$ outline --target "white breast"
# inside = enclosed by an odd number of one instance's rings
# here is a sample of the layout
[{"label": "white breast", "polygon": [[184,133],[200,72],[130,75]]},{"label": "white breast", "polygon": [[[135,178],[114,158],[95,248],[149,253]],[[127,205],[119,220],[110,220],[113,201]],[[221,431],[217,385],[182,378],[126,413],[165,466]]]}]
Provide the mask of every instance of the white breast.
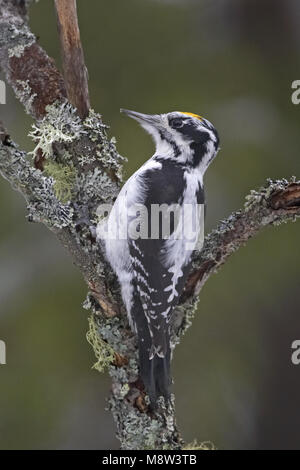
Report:
[{"label": "white breast", "polygon": [[165,244],[164,251],[161,255],[162,262],[172,275],[172,284],[165,288],[165,291],[170,293],[168,302],[172,302],[178,294],[176,288],[179,278],[183,276],[183,267],[187,265],[190,260],[193,250],[199,247],[199,240],[203,242],[203,236],[201,236],[204,228],[204,205],[197,205],[197,192],[199,188],[199,183],[203,185],[202,178],[199,172],[189,172],[185,171],[184,175],[186,186],[183,196],[183,202],[178,219],[178,223],[174,232]]},{"label": "white breast", "polygon": [[133,290],[132,283],[133,271],[130,256],[128,240],[128,218],[129,208],[137,204],[142,204],[145,199],[146,188],[143,182],[143,173],[149,170],[161,168],[161,163],[154,160],[150,159],[128,179],[121,190],[107,218],[98,223],[96,231],[97,240],[104,242],[106,257],[118,277],[121,286],[122,296],[129,316],[131,311]]}]

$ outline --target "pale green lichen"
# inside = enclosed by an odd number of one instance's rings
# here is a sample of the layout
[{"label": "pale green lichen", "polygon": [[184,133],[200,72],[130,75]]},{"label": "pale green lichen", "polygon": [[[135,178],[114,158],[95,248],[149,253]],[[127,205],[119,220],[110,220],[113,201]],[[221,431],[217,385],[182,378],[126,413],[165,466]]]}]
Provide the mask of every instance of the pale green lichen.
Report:
[{"label": "pale green lichen", "polygon": [[69,204],[63,204],[56,198],[53,187],[56,181],[51,177],[45,177],[40,170],[35,169],[30,163],[26,157],[26,153],[19,150],[11,140],[9,145],[0,145],[0,172],[12,185],[16,189],[22,192],[26,198],[28,212],[28,220],[33,221],[42,222],[51,227],[62,228],[73,224],[73,208]]},{"label": "pale green lichen", "polygon": [[104,321],[101,321],[99,326],[101,335],[103,339],[113,346],[114,349],[118,351],[122,355],[127,352],[128,345],[122,343],[122,331],[120,331],[120,327],[125,327],[125,324],[122,325],[122,322],[120,318],[112,318]]},{"label": "pale green lichen", "polygon": [[[138,375],[138,365],[136,343],[135,336],[128,334],[128,322],[125,315],[109,318],[104,315],[99,314],[96,318],[94,316],[93,334],[97,338],[101,337],[105,344],[109,344],[114,351],[122,354],[129,359],[128,363],[121,367],[117,367],[111,363],[108,368],[110,374],[112,378],[112,388],[113,392],[109,400],[109,407],[113,414],[117,425],[117,437],[121,440],[121,449],[180,449],[182,443],[178,435],[174,414],[174,396],[171,397],[171,402],[167,407],[162,397],[159,401],[160,412],[154,414],[154,416],[139,411],[130,401],[130,394],[135,393],[131,386],[136,382]],[[84,304],[85,308],[95,311],[96,305],[90,294]],[[148,405],[149,400],[147,396],[143,398]],[[139,396],[139,391],[137,390],[137,396]]]},{"label": "pale green lichen", "polygon": [[96,167],[94,170],[90,170],[86,173],[80,173],[77,178],[76,186],[80,194],[80,199],[82,203],[87,204],[92,201],[105,202],[111,201],[116,195],[116,186],[112,184],[111,180],[107,174],[102,172],[100,168]]},{"label": "pale green lichen", "polygon": [[29,47],[35,42],[33,37],[32,40],[33,41],[29,41],[25,44],[18,44],[8,50],[8,54],[9,58],[15,57],[20,58],[23,54],[25,49]]},{"label": "pale green lichen", "polygon": [[279,191],[277,190],[285,189],[291,183],[295,183],[297,179],[293,176],[289,181],[285,178],[278,180],[267,179],[267,184],[257,190],[251,190],[249,195],[246,196],[246,201],[244,205],[245,213],[252,209],[258,206],[264,205],[264,202],[267,201],[270,196],[274,190]]},{"label": "pale green lichen", "polygon": [[67,163],[69,164],[73,164],[72,161],[72,155],[68,150],[64,150],[61,159],[62,157],[62,161]]},{"label": "pale green lichen", "polygon": [[45,108],[47,113],[45,117],[32,126],[33,130],[29,134],[29,135],[37,145],[31,153],[35,157],[38,151],[40,149],[45,159],[53,157],[53,145],[55,142],[66,143],[70,143],[78,138],[85,133],[81,123],[80,119],[76,114],[76,110],[69,103],[65,102],[66,103],[49,105]]},{"label": "pale green lichen", "polygon": [[46,174],[54,179],[53,189],[56,196],[59,201],[65,204],[72,199],[72,194],[74,187],[76,176],[76,169],[71,165],[65,165],[51,160],[47,160],[44,166],[44,170]]},{"label": "pale green lichen", "polygon": [[[90,109],[88,116],[83,123],[83,125],[88,134],[91,141],[97,143],[96,156],[96,160],[100,162],[106,168],[113,172],[120,182],[122,180],[122,163],[127,160],[118,154],[116,147],[116,140],[113,136],[109,141],[106,130],[110,127],[102,123],[101,116],[92,109]],[[95,155],[93,154],[91,157],[85,156],[86,159],[90,158],[94,162]]]},{"label": "pale green lichen", "polygon": [[124,399],[125,397],[128,393],[130,389],[129,385],[130,384],[126,383],[125,384],[124,383],[120,389],[119,394],[120,399]]},{"label": "pale green lichen", "polygon": [[29,84],[29,80],[24,81],[20,80],[17,80],[14,89],[16,96],[24,105],[25,107],[25,111],[29,114],[31,113],[32,107],[33,102],[36,96],[37,96],[36,93],[33,93]]},{"label": "pale green lichen", "polygon": [[100,337],[98,327],[96,323],[93,314],[88,319],[89,325],[89,329],[86,335],[87,340],[93,348],[97,361],[92,367],[100,372],[104,372],[107,367],[115,360],[115,354],[113,348],[105,341]]},{"label": "pale green lichen", "polygon": [[[31,32],[24,24],[17,19],[16,21],[13,21],[11,16],[10,19],[11,21],[7,22],[3,21],[1,32],[2,40],[4,44],[14,44],[16,46],[21,43],[27,46],[32,44],[36,40],[35,36]],[[7,18],[2,18],[5,19]]]},{"label": "pale green lichen", "polygon": [[97,159],[93,156],[84,155],[80,155],[78,158],[78,160],[79,166],[84,167],[88,165],[89,164],[93,164],[96,160]]},{"label": "pale green lichen", "polygon": [[251,189],[250,194],[247,195],[245,199],[246,201],[244,205],[245,211],[246,212],[250,211],[252,209],[257,205],[261,204],[265,198],[266,195],[264,191],[260,190],[252,190]]},{"label": "pale green lichen", "polygon": [[125,401],[117,400],[111,397],[109,401],[110,408],[117,422],[121,427],[117,429],[117,436],[121,442],[121,448],[125,450],[129,450],[180,449],[182,442],[178,435],[174,415],[174,399],[173,397],[168,409],[166,408],[163,400],[159,399],[160,413],[156,413],[152,416],[141,412]]},{"label": "pale green lichen", "polygon": [[[112,181],[111,176],[114,175],[121,179],[122,159],[116,150],[114,140],[109,141],[106,134],[106,127],[102,122],[100,116],[91,110],[88,117],[82,122],[71,105],[67,103],[56,103],[46,108],[47,115],[35,125],[29,135],[37,144],[31,154],[35,157],[39,151],[47,161],[51,160],[67,166],[75,165],[81,167],[83,171],[78,172],[73,186],[77,201],[77,208],[91,218],[95,217],[98,204],[114,200],[119,190],[118,181]],[[70,186],[69,181],[57,174],[53,175],[53,167],[49,173],[56,181],[54,189],[59,199],[63,202],[69,200],[71,195],[69,191]]]},{"label": "pale green lichen", "polygon": [[32,187],[32,195],[27,206],[29,213],[28,217],[30,221],[42,222],[49,226],[53,226],[57,228],[62,228],[73,225],[73,221],[74,211],[69,202],[66,204],[61,203],[57,198],[54,190],[55,180],[51,177],[46,177],[42,176],[39,181],[38,185]]},{"label": "pale green lichen", "polygon": [[173,350],[176,345],[180,343],[181,336],[185,334],[188,329],[192,324],[193,319],[197,310],[199,299],[196,295],[182,305],[178,305],[175,310],[173,314],[173,318],[170,342],[171,340],[171,349]]}]

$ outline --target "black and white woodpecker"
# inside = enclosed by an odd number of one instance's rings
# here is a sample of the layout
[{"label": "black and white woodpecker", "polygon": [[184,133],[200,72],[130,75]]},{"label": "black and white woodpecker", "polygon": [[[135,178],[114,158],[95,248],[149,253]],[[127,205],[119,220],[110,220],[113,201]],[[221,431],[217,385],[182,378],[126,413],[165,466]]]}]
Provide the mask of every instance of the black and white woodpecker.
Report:
[{"label": "black and white woodpecker", "polygon": [[[162,232],[163,217],[159,216],[158,221],[153,222],[152,208],[163,205],[168,208],[179,207],[204,207],[203,175],[219,150],[219,139],[217,131],[209,121],[196,114],[183,112],[172,112],[165,114],[149,115],[123,109],[121,111],[138,121],[141,125],[154,139],[156,150],[153,156],[129,178],[121,190],[105,223],[100,222],[97,227],[97,238],[101,239],[105,230],[105,249],[107,258],[118,277],[130,324],[138,339],[140,375],[150,398],[151,404],[155,409],[159,395],[169,400],[171,383],[170,370],[171,349],[170,340],[170,327],[172,323],[172,313],[178,302],[191,266],[191,256],[202,228],[203,220],[195,225],[190,214],[170,217],[170,229],[167,238]],[[147,237],[132,235],[128,228],[130,221],[134,220],[131,206],[144,207],[147,212]],[[194,224],[194,237],[182,235],[182,224],[186,228]],[[154,223],[158,223],[158,236],[152,236]],[[124,229],[126,236],[119,236],[120,228],[124,235]],[[143,232],[139,224],[137,231]],[[182,223],[179,230],[179,219]],[[116,227],[119,233],[116,237]]]}]

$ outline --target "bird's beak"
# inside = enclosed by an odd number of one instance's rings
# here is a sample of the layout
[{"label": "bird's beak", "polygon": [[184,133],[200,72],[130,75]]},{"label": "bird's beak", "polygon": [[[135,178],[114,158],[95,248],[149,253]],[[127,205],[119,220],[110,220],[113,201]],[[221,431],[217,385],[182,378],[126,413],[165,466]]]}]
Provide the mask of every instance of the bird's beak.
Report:
[{"label": "bird's beak", "polygon": [[145,114],[130,110],[120,108],[120,112],[125,114],[130,117],[136,120],[142,125],[150,125],[156,127],[157,127],[162,124],[161,117],[160,115],[151,115]]}]

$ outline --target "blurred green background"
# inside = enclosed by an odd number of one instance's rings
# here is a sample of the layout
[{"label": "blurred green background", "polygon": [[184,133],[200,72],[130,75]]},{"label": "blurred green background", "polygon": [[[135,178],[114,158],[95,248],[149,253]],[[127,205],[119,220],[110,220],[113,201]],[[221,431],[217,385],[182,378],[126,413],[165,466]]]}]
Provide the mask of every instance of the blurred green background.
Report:
[{"label": "blurred green background", "polygon": [[[151,140],[134,122],[119,114],[120,106],[151,114],[179,110],[200,113],[213,122],[219,131],[222,149],[206,175],[207,210],[207,230],[242,205],[249,190],[263,184],[267,177],[275,178],[300,176],[300,143],[299,124],[300,108],[291,103],[291,82],[300,78],[300,5],[298,0],[108,0],[77,0],[81,33],[88,69],[92,105],[111,127],[111,133],[117,137],[119,152],[128,158],[127,171],[128,176],[148,158],[153,150]],[[300,226],[300,222],[267,229],[231,258],[222,269],[204,288],[195,321],[176,351],[173,364],[178,422],[186,441],[211,440],[220,449],[300,448],[300,368],[291,364],[291,342],[300,338],[299,240]],[[85,339],[87,313],[81,307],[87,291],[81,276],[57,241],[44,227],[26,222],[24,200],[0,179],[0,338],[7,343],[7,365],[0,366],[0,449],[25,449],[118,448],[111,416],[105,409],[110,385],[108,377],[90,369],[95,358]],[[59,47],[52,0],[42,0],[31,8],[31,27],[48,53],[60,64]],[[0,105],[1,116],[14,139],[24,148],[31,150],[34,144],[26,137],[32,122],[8,90],[7,105]]]}]

